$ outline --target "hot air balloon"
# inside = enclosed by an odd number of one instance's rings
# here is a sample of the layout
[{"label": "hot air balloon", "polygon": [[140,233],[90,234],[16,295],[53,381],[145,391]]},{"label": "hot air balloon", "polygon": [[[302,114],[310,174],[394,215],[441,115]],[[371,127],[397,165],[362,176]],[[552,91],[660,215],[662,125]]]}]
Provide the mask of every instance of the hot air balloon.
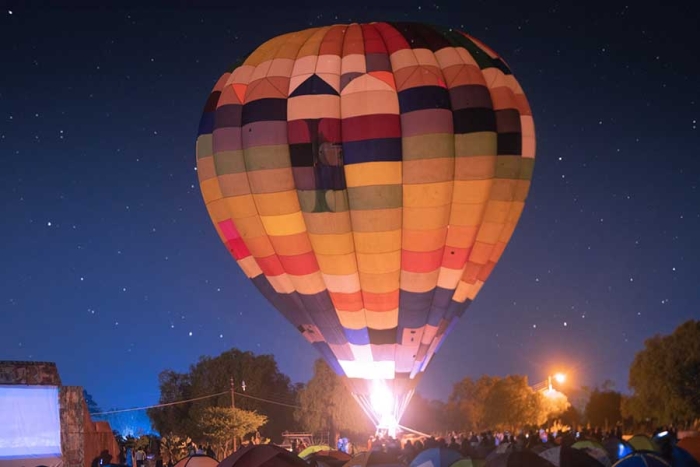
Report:
[{"label": "hot air balloon", "polygon": [[418,23],[379,22],[367,24],[334,25],[285,34],[267,41],[220,77],[205,104],[197,140],[197,167],[202,195],[217,233],[247,277],[348,383],[356,399],[378,426],[396,426],[429,362],[483,285],[503,253],[521,215],[530,185],[535,155],[534,123],[527,99],[507,64],[495,52],[465,32]]}]

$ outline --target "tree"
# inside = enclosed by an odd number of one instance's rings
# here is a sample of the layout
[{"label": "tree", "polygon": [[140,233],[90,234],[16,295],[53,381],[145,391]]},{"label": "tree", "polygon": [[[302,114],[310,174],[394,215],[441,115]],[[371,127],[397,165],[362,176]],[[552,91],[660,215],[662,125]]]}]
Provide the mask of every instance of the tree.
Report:
[{"label": "tree", "polygon": [[417,393],[415,393],[410,402],[401,421],[402,425],[427,433],[439,432],[444,430],[448,422],[447,417],[449,410],[444,402],[437,400],[429,400]]},{"label": "tree", "polygon": [[215,444],[217,452],[222,460],[231,453],[232,443],[232,437],[239,439],[250,433],[255,432],[267,422],[268,418],[253,411],[246,411],[241,409],[228,407],[207,407],[202,413],[198,419],[198,423],[204,436],[211,442]]},{"label": "tree", "polygon": [[464,432],[473,431],[479,431],[486,428],[486,417],[485,413],[487,397],[499,379],[499,378],[484,375],[475,381],[468,377],[456,383],[453,387],[452,393],[449,397],[446,409],[448,413],[448,423],[453,429]]},{"label": "tree", "polygon": [[[196,443],[205,437],[198,418],[208,407],[222,407],[231,405],[230,388],[230,378],[234,379],[236,393],[236,407],[244,410],[256,412],[267,417],[268,421],[261,430],[264,436],[280,441],[281,431],[295,429],[293,408],[296,401],[296,392],[288,377],[279,371],[273,355],[256,355],[251,352],[244,352],[233,348],[216,357],[202,357],[185,373],[179,373],[172,370],[164,370],[159,376],[161,396],[160,403],[167,403],[204,397],[219,393],[217,396],[165,407],[149,409],[148,414],[152,421],[155,429],[161,433],[171,433],[181,437],[191,437]],[[270,400],[276,403],[265,402],[257,399]],[[245,381],[245,392],[241,384]],[[246,397],[248,394],[256,399]]]},{"label": "tree", "polygon": [[341,431],[357,434],[370,432],[373,428],[368,419],[352,396],[348,388],[323,360],[317,359],[314,365],[314,376],[299,393],[299,407],[295,412],[295,416],[305,430],[315,433],[329,432],[332,437],[331,441],[336,444]]},{"label": "tree", "polygon": [[547,390],[543,393],[541,393],[540,402],[540,409],[541,417],[548,421],[563,415],[571,406],[565,394],[554,389],[552,390]]},{"label": "tree", "polygon": [[161,436],[160,441],[160,451],[164,464],[175,463],[185,456],[187,452],[187,445],[192,441],[188,438],[181,438],[176,435],[170,434]]},{"label": "tree", "polygon": [[595,427],[603,427],[607,430],[610,427],[622,422],[622,415],[621,411],[622,395],[616,391],[596,388],[591,393],[590,398],[586,406],[585,413],[588,423]]},{"label": "tree", "polygon": [[645,341],[645,348],[636,354],[629,373],[629,385],[634,394],[625,405],[625,413],[631,415],[638,421],[649,419],[653,420],[658,424],[689,424],[700,416],[700,321],[690,320],[677,327],[672,334],[665,336],[657,335]]},{"label": "tree", "polygon": [[519,427],[530,425],[539,425],[546,421],[546,416],[541,410],[541,401],[542,395],[532,390],[528,384],[527,377],[518,375],[510,375],[502,379],[498,379],[488,393],[485,403],[484,416],[487,425],[497,429],[514,431]]}]

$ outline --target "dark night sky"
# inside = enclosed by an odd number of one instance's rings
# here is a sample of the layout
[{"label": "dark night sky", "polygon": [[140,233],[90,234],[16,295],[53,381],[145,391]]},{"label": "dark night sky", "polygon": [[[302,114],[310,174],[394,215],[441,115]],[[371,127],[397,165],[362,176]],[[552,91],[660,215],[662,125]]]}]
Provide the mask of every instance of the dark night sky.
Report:
[{"label": "dark night sky", "polygon": [[569,370],[572,385],[597,384],[609,378],[625,391],[629,364],[648,336],[672,331],[680,322],[700,316],[700,93],[696,11],[665,2],[662,9],[645,2],[487,2],[483,1],[407,2],[400,8],[380,8],[361,1],[335,8],[332,1],[302,8],[259,2],[231,2],[231,7],[38,8],[15,3],[0,10],[0,194],[2,218],[0,226],[0,359],[56,361],[64,383],[86,386],[101,407],[134,407],[158,402],[157,373],[166,368],[184,370],[201,355],[215,355],[231,347],[275,355],[282,371],[296,381],[308,380],[316,353],[258,293],[220,243],[202,202],[197,183],[194,146],[201,109],[215,80],[233,62],[271,36],[316,25],[379,20],[416,20],[460,28],[484,41],[504,57],[527,93],[535,118],[539,146],[532,190],[518,230],[493,275],[432,364],[418,390],[429,397],[446,397],[455,381],[467,375],[522,373],[535,383],[556,369]]}]

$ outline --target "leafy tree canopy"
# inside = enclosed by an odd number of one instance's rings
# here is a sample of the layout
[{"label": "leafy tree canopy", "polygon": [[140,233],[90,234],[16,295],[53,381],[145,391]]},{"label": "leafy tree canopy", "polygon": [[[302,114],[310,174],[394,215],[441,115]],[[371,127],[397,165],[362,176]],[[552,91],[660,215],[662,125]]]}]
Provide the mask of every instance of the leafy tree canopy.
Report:
[{"label": "leafy tree canopy", "polygon": [[351,393],[340,377],[322,360],[318,358],[314,365],[314,375],[308,383],[299,393],[299,402],[300,408],[294,413],[304,430],[314,433],[329,432],[332,442],[336,442],[341,432],[345,435],[364,434],[371,432],[373,428],[369,420],[353,397]]},{"label": "leafy tree canopy", "polygon": [[671,423],[686,424],[700,417],[700,321],[689,320],[678,327],[672,334],[665,336],[657,335],[645,341],[645,348],[636,354],[629,373],[629,385],[634,394],[624,405],[626,415],[633,416],[637,421],[649,419],[655,420],[659,424]]},{"label": "leafy tree canopy", "polygon": [[[183,438],[190,437],[196,442],[206,438],[200,422],[200,416],[208,407],[230,407],[231,403],[230,390],[230,378],[234,379],[236,393],[242,394],[235,397],[236,408],[257,413],[266,416],[268,421],[260,430],[263,435],[274,440],[280,440],[282,431],[295,429],[294,415],[293,413],[296,400],[296,390],[287,376],[280,372],[273,355],[258,355],[232,348],[216,357],[203,357],[184,374],[171,370],[165,370],[159,374],[160,404],[192,399],[219,393],[218,396],[170,406],[149,409],[148,414],[157,430],[161,433],[173,434]],[[285,404],[281,405],[262,401],[258,399],[266,399]],[[241,386],[245,382],[245,392]],[[244,395],[254,396],[256,400]]]}]

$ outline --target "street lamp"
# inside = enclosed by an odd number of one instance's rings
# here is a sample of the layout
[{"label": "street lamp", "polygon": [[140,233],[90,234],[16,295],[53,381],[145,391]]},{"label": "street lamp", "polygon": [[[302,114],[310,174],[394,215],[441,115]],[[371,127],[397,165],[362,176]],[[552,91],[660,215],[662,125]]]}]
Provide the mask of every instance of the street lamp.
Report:
[{"label": "street lamp", "polygon": [[553,375],[548,376],[548,384],[549,392],[553,390],[552,383],[552,379],[553,377],[558,384],[563,384],[566,380],[566,375],[562,373],[558,372]]}]

